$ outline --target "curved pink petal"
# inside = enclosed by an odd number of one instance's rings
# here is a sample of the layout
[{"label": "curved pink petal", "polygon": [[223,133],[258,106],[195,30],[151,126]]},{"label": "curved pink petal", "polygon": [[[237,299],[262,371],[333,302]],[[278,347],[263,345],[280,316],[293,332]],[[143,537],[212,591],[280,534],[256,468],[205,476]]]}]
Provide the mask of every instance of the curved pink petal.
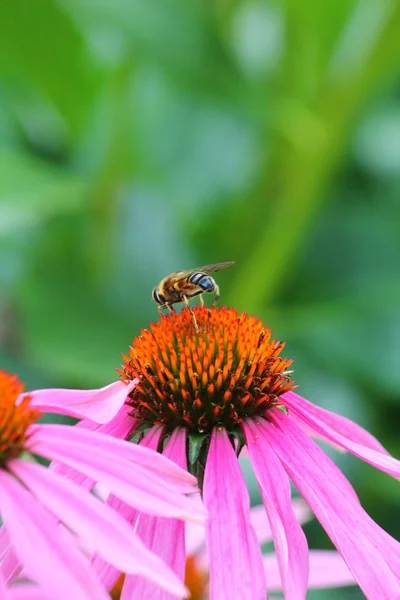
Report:
[{"label": "curved pink petal", "polygon": [[[117,581],[121,571],[113,566],[98,554],[96,553],[92,558],[91,565],[104,587],[109,591],[113,588]],[[106,501],[106,504],[120,515],[126,522],[126,526],[128,530],[132,531],[139,512],[112,494],[109,494]]]},{"label": "curved pink petal", "polygon": [[7,590],[6,586],[6,582],[2,574],[1,569],[0,571],[0,598],[6,598]]},{"label": "curved pink petal", "polygon": [[[7,600],[53,600],[50,596],[44,593],[44,591],[37,586],[26,584],[21,584],[14,586],[8,590]],[[0,599],[4,597],[0,595]]]},{"label": "curved pink petal", "polygon": [[286,392],[282,397],[287,408],[298,408],[303,410],[310,416],[312,416],[321,421],[330,427],[336,432],[349,439],[357,443],[382,453],[388,454],[387,451],[375,437],[366,430],[356,423],[345,417],[318,406],[312,403],[293,392]]},{"label": "curved pink petal", "polygon": [[355,585],[357,584],[348,567],[340,554],[334,551],[310,551],[310,567],[309,588],[319,589],[322,588],[339,587]]},{"label": "curved pink petal", "polygon": [[285,594],[286,600],[304,600],[307,592],[308,570],[308,545],[302,529],[297,520],[292,508],[290,484],[286,473],[266,438],[264,432],[254,421],[249,420],[242,425],[244,432],[252,466],[259,484],[263,500],[270,524]]},{"label": "curved pink petal", "polygon": [[400,461],[394,458],[386,452],[377,451],[369,446],[362,445],[349,439],[341,434],[336,432],[332,428],[316,417],[308,413],[308,409],[298,406],[294,406],[289,410],[294,413],[306,424],[326,439],[337,444],[373,466],[395,477],[400,477]]},{"label": "curved pink petal", "polygon": [[[66,456],[71,457],[73,448],[77,448],[82,453],[86,454],[90,452],[108,454],[112,462],[124,460],[145,468],[157,478],[162,479],[165,485],[169,484],[174,491],[179,491],[183,493],[191,493],[196,491],[197,482],[194,476],[167,459],[162,454],[151,451],[142,445],[128,442],[94,431],[89,431],[75,426],[73,427],[62,425],[45,424],[31,426],[30,448],[33,452],[43,449],[45,443],[47,447],[57,445],[59,455],[64,449]],[[83,473],[84,469],[77,469]],[[62,462],[69,463],[58,458]]]},{"label": "curved pink petal", "polygon": [[[197,523],[189,522],[185,522],[185,540],[186,552],[188,556],[193,556],[203,549],[205,545],[206,541],[205,536],[205,526]],[[193,501],[199,504],[202,504],[201,496],[200,493],[192,497]],[[264,514],[265,515],[264,507],[262,507]]]},{"label": "curved pink petal", "polygon": [[[146,545],[148,547],[165,561],[182,581],[184,580],[186,560],[184,532],[184,523],[176,519],[159,518],[140,515],[137,522],[136,531]],[[129,600],[137,598],[143,600],[171,600],[171,595],[156,587],[152,583],[137,576],[128,576],[125,580],[120,600]],[[186,432],[176,429],[167,443],[164,453],[167,457],[183,468],[186,468]]]},{"label": "curved pink petal", "polygon": [[[351,486],[341,472],[326,454],[286,415],[274,408],[270,413],[275,425],[262,419],[258,421],[259,427],[264,430],[266,437],[281,460],[289,475],[304,497],[342,555],[355,578],[367,597],[371,599],[391,600],[400,594],[400,585],[398,577],[400,570],[400,545],[393,540],[388,544],[390,537],[376,525],[362,508],[354,492],[350,493]],[[393,549],[397,547],[397,556]]]},{"label": "curved pink petal", "polygon": [[295,421],[298,426],[310,437],[314,439],[323,441],[333,448],[338,452],[345,454],[346,450],[334,443],[327,440],[326,437],[316,432],[316,431],[306,424],[291,410],[290,415],[291,419]]},{"label": "curved pink petal", "polygon": [[266,584],[260,549],[255,533],[251,525],[249,499],[245,482],[234,450],[225,430],[214,428],[207,459],[204,480],[203,501],[209,513],[209,522],[206,532],[207,545],[210,558],[210,600],[266,600]]},{"label": "curved pink petal", "polygon": [[3,576],[8,584],[12,583],[19,575],[22,570],[22,566],[12,546],[10,546],[0,562],[0,571],[2,572]]},{"label": "curved pink petal", "polygon": [[106,423],[114,418],[123,405],[129,392],[134,388],[136,380],[126,384],[120,380],[99,389],[85,390],[61,389],[63,388],[46,389],[29,392],[20,396],[21,399],[28,395],[31,399],[30,405],[39,409],[43,412],[49,412],[58,413],[75,417],[81,419],[89,419],[98,423]]},{"label": "curved pink petal", "polygon": [[124,573],[140,574],[166,589],[175,595],[183,595],[185,591],[184,587],[174,573],[170,571],[158,557],[147,549],[138,537],[126,527],[126,523],[115,511],[92,495],[85,492],[69,481],[55,474],[43,466],[33,463],[17,459],[10,462],[10,469],[34,494],[40,501],[66,525],[94,547],[103,558]]},{"label": "curved pink petal", "polygon": [[[120,571],[111,565],[96,553],[92,559],[92,566],[102,583],[107,590],[111,590],[120,575]],[[132,528],[137,519],[139,512],[112,494],[108,494],[106,503],[120,514],[126,521],[130,529]],[[141,440],[140,445],[155,450],[158,446],[163,430],[159,427],[153,427],[147,435]]]},{"label": "curved pink petal", "polygon": [[9,537],[5,526],[1,524],[0,529],[0,560],[6,552],[8,550],[10,543]]},{"label": "curved pink petal", "polygon": [[[103,424],[99,424],[89,420],[82,420],[73,427],[80,429],[84,429],[97,432],[123,440],[134,430],[136,422],[130,415],[131,409],[128,405],[124,404],[115,417],[107,423]],[[50,466],[52,470],[67,478],[88,491],[92,490],[97,482],[91,478],[86,476],[82,473],[63,464],[58,461],[53,461]]]},{"label": "curved pink petal", "polygon": [[[317,551],[311,550],[309,553],[309,576],[308,589],[321,589],[341,587],[355,585],[356,582],[340,554],[334,551]],[[265,566],[269,590],[272,592],[282,591],[282,587],[277,559],[275,554],[268,554],[264,556],[264,566]]]},{"label": "curved pink petal", "polygon": [[60,535],[60,529],[54,522],[49,514],[21,484],[5,471],[0,470],[0,508],[12,543],[20,562],[24,565],[27,575],[43,588],[44,593],[59,600],[93,600],[93,596],[100,600],[108,600],[107,594],[94,575],[87,568],[87,562],[79,553],[67,531]]},{"label": "curved pink petal", "polygon": [[[81,472],[107,487],[119,498],[136,509],[146,513],[181,518],[203,522],[205,517],[205,511],[199,512],[198,507],[192,504],[189,498],[179,493],[186,486],[178,485],[175,490],[172,483],[165,483],[162,478],[148,471],[147,465],[152,456],[156,465],[161,457],[170,471],[169,461],[157,453],[127,442],[123,442],[95,432],[86,432],[67,426],[38,425],[32,439],[32,450],[45,457],[57,460]],[[137,463],[127,460],[125,456],[132,456],[140,459],[145,455],[145,469]],[[87,443],[80,443],[80,437],[83,432],[87,437]],[[186,472],[173,465],[178,474]],[[54,436],[54,431],[60,432],[58,436]],[[94,435],[94,443],[89,443]],[[190,480],[195,479],[190,475]],[[168,482],[168,474],[165,477]]]},{"label": "curved pink petal", "polygon": [[[272,534],[267,514],[264,505],[257,505],[250,508],[250,519],[260,545],[272,541]],[[296,518],[299,523],[302,524],[311,520],[313,516],[308,506],[302,498],[296,498],[291,501],[292,508]],[[203,529],[201,526],[192,524],[196,527]],[[187,525],[193,525],[188,523]]]}]

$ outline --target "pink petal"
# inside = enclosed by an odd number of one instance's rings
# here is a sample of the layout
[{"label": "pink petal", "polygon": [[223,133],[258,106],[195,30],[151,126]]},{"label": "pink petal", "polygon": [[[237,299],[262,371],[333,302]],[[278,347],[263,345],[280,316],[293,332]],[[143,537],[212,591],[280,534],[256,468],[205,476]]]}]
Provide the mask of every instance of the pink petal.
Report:
[{"label": "pink petal", "polygon": [[[251,522],[257,536],[260,545],[272,541],[272,534],[267,514],[264,505],[257,505],[250,508],[250,514]],[[301,524],[305,523],[311,520],[313,516],[308,506],[302,498],[296,498],[291,501],[293,511],[296,517],[297,521]],[[201,526],[187,523],[187,527],[192,526],[203,529]]]},{"label": "pink petal", "polygon": [[[308,589],[321,589],[341,587],[357,584],[340,554],[334,551],[315,551],[311,550],[309,553],[309,564],[310,568],[309,575]],[[269,590],[273,592],[281,591],[282,587],[277,559],[275,554],[268,554],[264,556],[264,561],[267,577]]]},{"label": "pink petal", "polygon": [[[184,533],[184,522],[173,519],[151,517],[140,515],[136,527],[136,531],[146,545],[166,562],[181,580],[184,581],[186,559]],[[171,595],[153,585],[141,577],[134,577],[128,576],[125,581],[122,592],[121,600],[131,599],[152,600],[171,600]],[[183,468],[186,468],[186,432],[175,429],[169,440],[164,452],[167,457]]]},{"label": "pink petal", "polygon": [[0,569],[0,599],[6,597],[7,591],[6,586],[6,582],[2,574],[2,572]]},{"label": "pink petal", "polygon": [[263,429],[259,428],[255,422],[249,420],[243,426],[251,463],[261,490],[263,500],[271,527],[286,600],[304,600],[306,596],[308,576],[308,547],[306,539],[293,511],[291,501],[291,492],[288,478],[278,458],[274,452],[265,436]]},{"label": "pink petal", "polygon": [[12,583],[19,575],[22,570],[22,566],[19,561],[12,546],[11,545],[0,562],[0,571],[2,572],[3,576],[8,584]]},{"label": "pink petal", "polygon": [[379,452],[388,453],[387,451],[373,435],[359,425],[349,419],[318,406],[310,402],[293,392],[287,392],[282,397],[286,406],[291,408],[298,408],[307,413],[310,417],[314,417],[327,425],[336,432],[358,444]]},{"label": "pink petal", "polygon": [[[44,594],[43,590],[36,586],[24,584],[20,584],[22,585],[14,586],[8,590],[7,600],[52,600],[52,598],[46,594]],[[0,598],[4,598],[1,596],[0,594]]]},{"label": "pink petal", "polygon": [[[130,416],[131,408],[124,404],[115,417],[109,422],[104,424],[100,424],[87,420],[82,420],[73,427],[94,431],[124,440],[135,427],[135,420]],[[53,461],[50,466],[51,469],[67,478],[88,491],[92,490],[96,483],[92,478],[86,476],[82,473],[63,464],[58,461]]]},{"label": "pink petal", "polygon": [[225,430],[213,429],[205,470],[203,500],[209,514],[209,523],[206,533],[207,543],[210,559],[210,600],[266,600],[266,583],[261,554],[256,536],[250,522],[250,509],[247,488],[236,455]]},{"label": "pink petal", "polygon": [[[193,556],[199,552],[205,545],[205,527],[201,524],[190,522],[189,521],[185,523],[185,541],[186,551],[188,556]],[[199,504],[202,504],[201,495],[197,494],[192,497],[193,501]],[[264,507],[262,507],[264,514],[266,518]]]},{"label": "pink petal", "polygon": [[12,547],[6,527],[3,524],[0,528],[0,572],[8,585],[22,572],[22,567],[18,560]]},{"label": "pink petal", "polygon": [[0,559],[1,559],[8,549],[10,543],[8,534],[6,529],[4,525],[0,525]]},{"label": "pink petal", "polygon": [[[116,583],[121,572],[120,570],[109,564],[109,563],[96,553],[92,558],[91,564],[101,582],[108,591],[112,589]],[[108,506],[118,513],[126,522],[127,529],[131,531],[133,530],[133,526],[137,519],[138,511],[132,508],[128,505],[112,494],[111,493],[108,497],[106,502]]]},{"label": "pink petal", "polygon": [[108,596],[94,575],[87,568],[86,560],[80,555],[67,531],[60,535],[60,529],[53,521],[48,513],[25,488],[4,470],[0,470],[0,491],[1,513],[4,519],[12,543],[20,562],[24,565],[27,575],[38,583],[50,597],[65,600],[93,600],[93,596],[99,600],[108,600]]},{"label": "pink petal", "polygon": [[337,432],[318,418],[308,413],[308,409],[301,406],[292,406],[290,409],[290,414],[294,413],[299,418],[310,427],[326,439],[339,445],[373,466],[395,477],[400,477],[400,461],[390,456],[385,449],[384,452],[371,449],[371,445],[365,446],[351,440]]},{"label": "pink petal", "polygon": [[366,596],[372,600],[393,600],[400,592],[399,580],[394,576],[393,568],[399,575],[400,567],[400,545],[378,527],[363,510],[351,486],[341,472],[325,453],[310,439],[302,431],[290,418],[277,409],[273,409],[270,414],[276,425],[261,419],[257,423],[264,432],[291,478],[302,494],[342,555]]},{"label": "pink petal", "polygon": [[[161,454],[150,451],[146,447],[114,438],[104,434],[76,427],[61,425],[47,424],[43,425],[36,425],[31,428],[32,432],[30,440],[30,447],[33,452],[42,448],[45,442],[46,447],[57,445],[59,455],[63,448],[68,457],[72,456],[71,451],[72,447],[79,448],[81,452],[87,454],[89,447],[93,452],[107,454],[113,463],[117,458],[145,468],[157,477],[162,479],[165,484],[169,484],[175,492],[190,493],[196,492],[197,481],[193,476],[170,461]],[[83,468],[78,470],[84,473]],[[74,456],[78,453],[74,452]]]},{"label": "pink petal", "polygon": [[[92,566],[102,583],[107,590],[111,590],[117,581],[120,574],[120,571],[111,565],[96,553],[92,559]],[[119,513],[126,521],[130,529],[132,529],[139,513],[131,507],[112,494],[108,494],[107,504]],[[146,435],[140,443],[141,445],[155,450],[158,446],[163,429],[159,427],[153,427],[150,432]]]},{"label": "pink petal", "polygon": [[185,591],[184,587],[179,580],[164,564],[156,555],[150,552],[137,536],[126,527],[126,522],[114,511],[94,496],[83,491],[75,485],[40,465],[16,459],[10,463],[10,470],[33,492],[40,502],[49,508],[62,522],[79,535],[93,547],[97,548],[98,553],[106,560],[121,571],[134,574],[138,573],[162,586],[175,595],[183,595]]},{"label": "pink petal", "polygon": [[[205,517],[205,512],[199,513],[198,507],[192,504],[189,498],[179,493],[183,489],[191,489],[186,483],[174,486],[168,475],[168,471],[173,471],[175,481],[175,472],[184,480],[194,481],[193,477],[175,465],[159,454],[142,447],[97,433],[80,430],[70,426],[37,425],[35,433],[31,436],[32,450],[45,457],[57,460],[81,472],[107,487],[118,497],[131,506],[145,513],[181,518],[203,522]],[[168,483],[154,472],[149,472],[147,468],[152,457],[155,465],[158,465],[160,457],[167,470],[165,477]],[[142,468],[139,463],[145,463],[146,469]],[[132,457],[137,461],[128,460],[127,457]],[[87,442],[82,444],[82,438]]]},{"label": "pink petal", "polygon": [[31,399],[30,405],[39,409],[43,412],[50,412],[63,414],[79,418],[86,418],[99,423],[106,423],[112,419],[118,412],[124,403],[129,392],[134,388],[136,381],[126,384],[120,380],[99,389],[85,390],[61,389],[63,388],[36,390],[20,396],[21,400],[28,394]]}]

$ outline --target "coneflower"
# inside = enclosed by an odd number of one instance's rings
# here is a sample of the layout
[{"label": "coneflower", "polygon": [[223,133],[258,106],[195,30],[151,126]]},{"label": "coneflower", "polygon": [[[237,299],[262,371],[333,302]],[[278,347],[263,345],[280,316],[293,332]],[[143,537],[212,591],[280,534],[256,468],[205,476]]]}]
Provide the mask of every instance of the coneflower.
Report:
[{"label": "coneflower", "polygon": [[[392,600],[400,595],[400,544],[379,527],[363,509],[352,486],[333,462],[309,436],[309,432],[347,450],[394,477],[400,477],[400,463],[389,455],[374,437],[353,422],[310,403],[295,393],[291,375],[291,361],[280,356],[285,344],[275,340],[259,319],[225,308],[194,308],[198,327],[196,331],[189,310],[163,317],[133,341],[119,373],[123,382],[130,387],[124,398],[117,394],[109,398],[107,409],[112,418],[104,426],[104,405],[100,406],[99,393],[61,390],[33,394],[34,405],[65,412],[71,411],[92,420],[81,423],[81,427],[89,426],[158,450],[197,476],[209,518],[206,535],[210,566],[210,600],[265,600],[267,591],[264,563],[250,517],[249,497],[238,460],[241,449],[246,448],[259,485],[270,524],[285,597],[290,600],[304,600],[308,586],[309,557],[306,539],[292,509],[289,478],[293,481],[328,534],[366,596],[372,600]],[[122,511],[128,521],[136,523],[136,530],[148,547],[159,553],[182,578],[186,557],[183,538],[183,525],[176,520],[151,518],[120,506],[111,494],[109,503]],[[122,600],[167,597],[142,577],[127,575],[122,593]],[[97,561],[97,569],[109,589],[119,575],[101,561]]]},{"label": "coneflower", "polygon": [[[196,481],[194,477],[162,456],[148,450],[99,433],[63,425],[39,424],[37,420],[41,414],[31,403],[31,396],[23,393],[23,386],[16,377],[0,370],[0,514],[2,521],[0,532],[0,570],[3,584],[12,582],[23,568],[26,577],[39,585],[43,595],[51,599],[107,600],[109,596],[77,544],[77,538],[90,547],[97,549],[100,556],[115,568],[151,579],[154,584],[179,597],[185,595],[184,585],[159,557],[148,549],[134,532],[129,531],[124,520],[106,504],[65,478],[35,461],[37,456],[52,460],[57,459],[88,477],[105,485],[119,498],[135,509],[154,515],[204,520],[205,510],[195,505],[186,497],[186,493],[195,490]],[[29,592],[25,590],[9,590],[9,595]],[[36,593],[35,588],[30,588],[30,593]]]}]

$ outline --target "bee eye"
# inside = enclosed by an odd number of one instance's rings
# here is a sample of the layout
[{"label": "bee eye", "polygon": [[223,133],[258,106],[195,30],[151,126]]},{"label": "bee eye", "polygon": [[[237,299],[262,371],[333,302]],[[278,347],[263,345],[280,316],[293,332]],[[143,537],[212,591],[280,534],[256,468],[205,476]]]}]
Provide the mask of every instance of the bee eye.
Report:
[{"label": "bee eye", "polygon": [[157,287],[155,287],[152,292],[152,295],[153,299],[155,302],[160,304],[161,303],[159,297],[158,290],[157,292]]},{"label": "bee eye", "polygon": [[165,304],[165,297],[161,294],[158,292],[158,288],[156,287],[155,287],[152,292],[152,296],[155,302],[161,305]]}]

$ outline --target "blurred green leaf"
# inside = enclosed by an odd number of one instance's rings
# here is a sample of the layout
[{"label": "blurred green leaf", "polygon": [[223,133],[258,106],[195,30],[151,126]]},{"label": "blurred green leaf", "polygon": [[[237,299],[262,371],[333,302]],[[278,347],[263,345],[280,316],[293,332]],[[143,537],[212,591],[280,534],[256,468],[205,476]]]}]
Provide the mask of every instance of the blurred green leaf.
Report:
[{"label": "blurred green leaf", "polygon": [[70,126],[74,129],[81,125],[83,117],[93,97],[97,83],[97,69],[85,40],[77,26],[60,3],[55,0],[35,0],[35,6],[25,0],[13,0],[13,2],[0,2],[0,73],[7,76],[21,90],[21,81],[33,86],[47,96],[57,107]]},{"label": "blurred green leaf", "polygon": [[0,148],[0,237],[13,233],[23,231],[39,224],[52,216],[62,213],[67,213],[81,209],[88,191],[88,183],[76,175],[52,166],[28,155]]},{"label": "blurred green leaf", "polygon": [[123,319],[118,319],[106,305],[100,301],[95,289],[69,271],[70,277],[66,278],[66,272],[53,272],[51,280],[37,272],[32,279],[26,281],[27,287],[21,290],[19,304],[22,315],[21,324],[25,342],[25,353],[31,365],[35,366],[39,372],[49,373],[59,381],[72,381],[74,386],[86,388],[102,386],[119,378],[114,370],[121,364],[120,353],[126,351],[134,333],[128,322]]}]

